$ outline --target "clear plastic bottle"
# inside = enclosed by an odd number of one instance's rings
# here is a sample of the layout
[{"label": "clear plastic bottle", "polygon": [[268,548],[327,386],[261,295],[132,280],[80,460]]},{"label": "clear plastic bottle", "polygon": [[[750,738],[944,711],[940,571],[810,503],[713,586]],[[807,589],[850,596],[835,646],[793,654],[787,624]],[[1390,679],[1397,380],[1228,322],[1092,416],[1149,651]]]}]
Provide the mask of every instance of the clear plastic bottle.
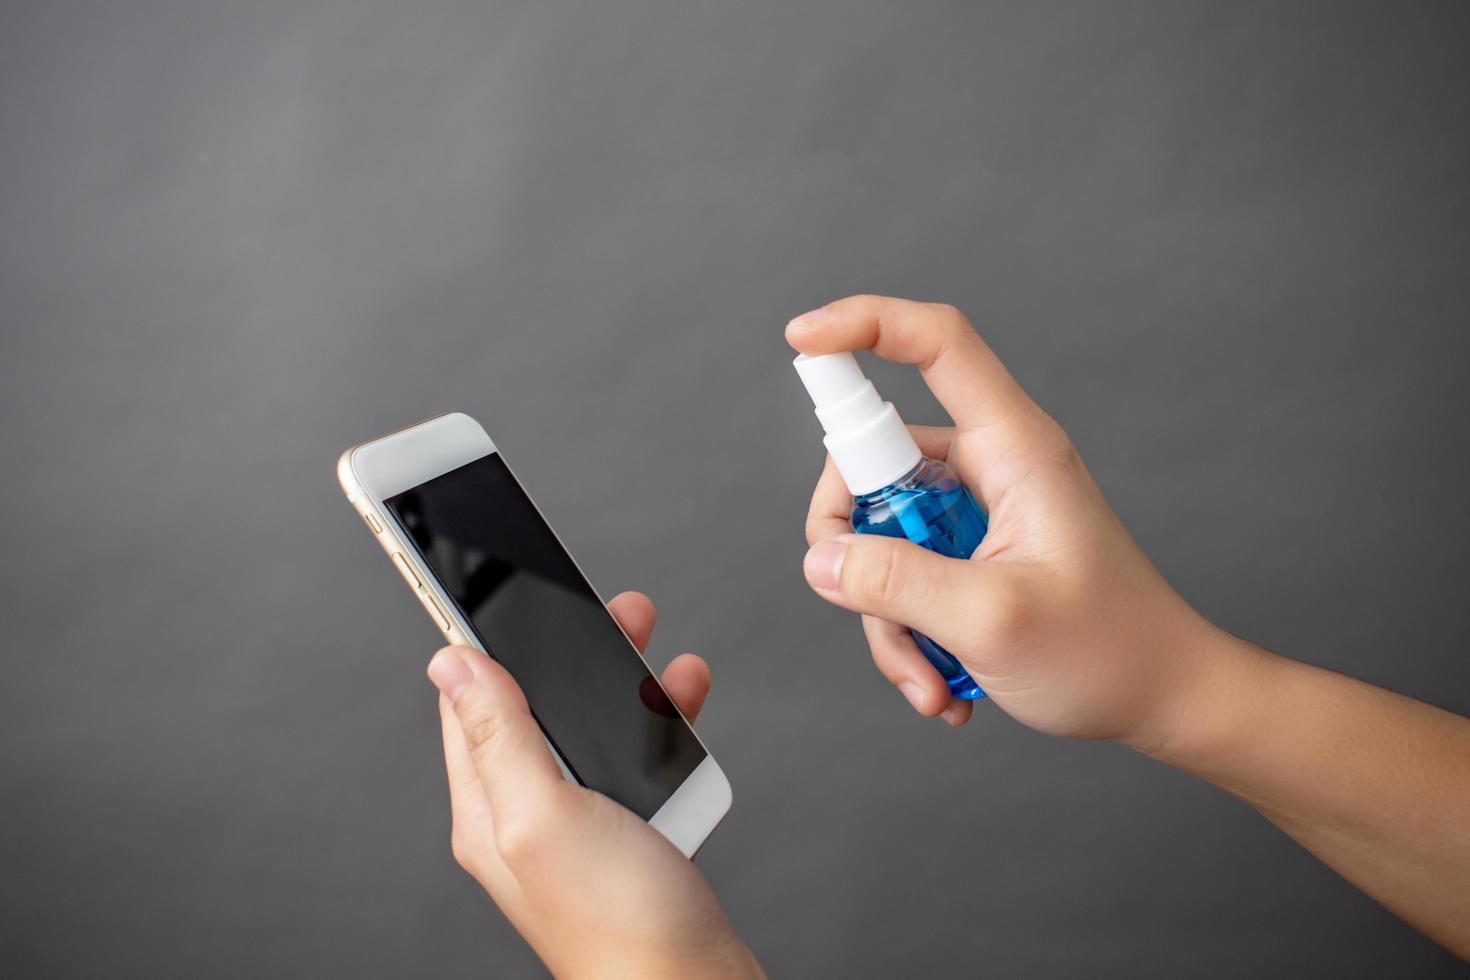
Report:
[{"label": "clear plastic bottle", "polygon": [[[979,545],[988,527],[985,515],[948,463],[924,457],[892,405],[882,400],[850,352],[811,357],[800,355],[793,362],[815,405],[826,434],[824,443],[855,500],[849,521],[857,533],[901,537],[948,557],[967,559]],[[955,657],[927,637],[914,631],[914,642],[945,679],[954,698],[972,700],[986,696]]]},{"label": "clear plastic bottle", "polygon": [[[874,492],[855,496],[850,521],[856,533],[904,538],[944,556],[967,559],[979,545],[987,529],[987,518],[948,463],[924,457],[916,466],[897,481]],[[971,700],[986,696],[953,655],[922,633],[911,631],[917,646],[946,680],[952,697]]]}]

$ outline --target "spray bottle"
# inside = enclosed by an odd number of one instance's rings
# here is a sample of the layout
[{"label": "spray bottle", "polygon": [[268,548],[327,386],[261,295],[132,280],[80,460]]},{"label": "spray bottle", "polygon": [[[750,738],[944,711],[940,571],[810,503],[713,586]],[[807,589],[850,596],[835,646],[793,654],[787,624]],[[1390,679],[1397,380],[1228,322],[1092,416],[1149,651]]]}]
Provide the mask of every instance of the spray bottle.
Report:
[{"label": "spray bottle", "polygon": [[[927,549],[949,557],[967,559],[979,545],[987,529],[987,518],[948,463],[924,457],[891,403],[883,401],[850,352],[814,356],[798,355],[793,363],[813,402],[826,434],[824,443],[855,501],[849,518],[855,533],[905,538]],[[916,645],[946,680],[953,698],[972,700],[986,696],[954,656],[924,635],[911,630]]]}]

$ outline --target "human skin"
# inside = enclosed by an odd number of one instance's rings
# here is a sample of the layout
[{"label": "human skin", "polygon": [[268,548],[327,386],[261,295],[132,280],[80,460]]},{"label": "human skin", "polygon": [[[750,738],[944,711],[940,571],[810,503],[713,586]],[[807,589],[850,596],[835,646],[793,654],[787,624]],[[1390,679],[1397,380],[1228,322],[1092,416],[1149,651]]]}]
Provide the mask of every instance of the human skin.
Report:
[{"label": "human skin", "polygon": [[1389,691],[1264,651],[1205,621],[1163,580],[1114,514],[1061,428],[1025,394],[961,313],[950,306],[857,295],[797,317],[786,328],[788,343],[807,356],[867,348],[882,358],[917,366],[955,426],[912,430],[926,455],[948,460],[990,514],[987,536],[968,561],[944,557],[899,539],[850,533],[851,496],[829,460],[815,490],[807,522],[806,578],[823,599],[861,614],[875,664],[919,712],[961,726],[974,710],[971,702],[950,700],[945,682],[914,645],[907,629],[920,630],[954,653],[999,709],[1038,731],[1054,735],[1115,741],[1213,783],[1246,801],[1349,881],[1462,958],[1470,959],[1470,720]]},{"label": "human skin", "polygon": [[[1113,513],[1061,428],[1029,399],[960,313],[946,306],[859,295],[798,317],[786,330],[793,348],[810,355],[862,349],[917,368],[956,424],[948,428],[911,427],[924,454],[948,460],[984,505],[991,523],[981,547],[968,561],[943,557],[899,539],[850,534],[851,497],[830,461],[816,486],[807,523],[806,577],[821,598],[861,614],[874,662],[918,712],[961,726],[971,717],[972,702],[957,701],[908,635],[917,628],[957,656],[999,709],[1038,731],[1060,736],[1115,741],[1213,783],[1246,801],[1349,881],[1464,959],[1470,951],[1470,721],[1411,699],[1264,651],[1210,624],[1167,585]],[[564,780],[510,675],[476,650],[452,647],[436,653],[428,674],[439,689],[456,858],[482,885],[554,973],[566,977],[761,976],[759,965],[735,935],[713,892],[691,862],[636,816],[605,797]],[[665,670],[663,685],[691,720],[709,691],[708,667],[688,653]],[[608,605],[640,650],[647,645],[655,614],[647,597],[627,592]]]},{"label": "human skin", "polygon": [[[451,847],[458,863],[478,881],[555,976],[583,978],[763,977],[763,972],[735,934],[708,883],[690,860],[643,820],[605,796],[564,780],[518,687],[505,670],[476,649],[447,646],[431,660],[427,673],[440,692],[440,710],[453,820]],[[668,694],[690,721],[697,716],[710,686],[710,672],[701,658],[687,653],[670,662],[661,679]],[[640,652],[647,648],[655,620],[654,604],[639,592],[614,597],[608,607]]]}]

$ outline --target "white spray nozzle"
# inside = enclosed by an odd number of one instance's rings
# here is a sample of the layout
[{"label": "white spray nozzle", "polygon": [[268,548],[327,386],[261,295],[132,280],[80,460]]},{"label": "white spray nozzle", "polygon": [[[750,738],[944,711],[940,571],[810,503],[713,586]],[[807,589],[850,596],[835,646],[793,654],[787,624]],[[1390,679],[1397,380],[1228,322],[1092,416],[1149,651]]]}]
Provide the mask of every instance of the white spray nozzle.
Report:
[{"label": "white spray nozzle", "polygon": [[794,365],[813,402],[826,434],[824,442],[849,489],[855,495],[870,493],[895,482],[920,462],[922,455],[892,404],[883,401],[850,352],[816,356],[798,355]]}]

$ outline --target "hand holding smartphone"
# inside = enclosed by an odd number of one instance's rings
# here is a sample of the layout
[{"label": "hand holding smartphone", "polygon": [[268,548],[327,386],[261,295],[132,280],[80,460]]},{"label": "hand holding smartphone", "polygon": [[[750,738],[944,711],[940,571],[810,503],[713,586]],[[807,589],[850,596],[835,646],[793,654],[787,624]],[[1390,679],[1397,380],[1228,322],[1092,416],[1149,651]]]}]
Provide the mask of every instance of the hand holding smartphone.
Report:
[{"label": "hand holding smartphone", "polygon": [[456,413],[438,417],[354,447],[342,455],[337,472],[345,493],[449,642],[484,650],[517,681],[565,777],[607,796],[646,821],[691,857],[730,808],[731,789],[724,775],[521,486],[482,427],[468,416]]}]

